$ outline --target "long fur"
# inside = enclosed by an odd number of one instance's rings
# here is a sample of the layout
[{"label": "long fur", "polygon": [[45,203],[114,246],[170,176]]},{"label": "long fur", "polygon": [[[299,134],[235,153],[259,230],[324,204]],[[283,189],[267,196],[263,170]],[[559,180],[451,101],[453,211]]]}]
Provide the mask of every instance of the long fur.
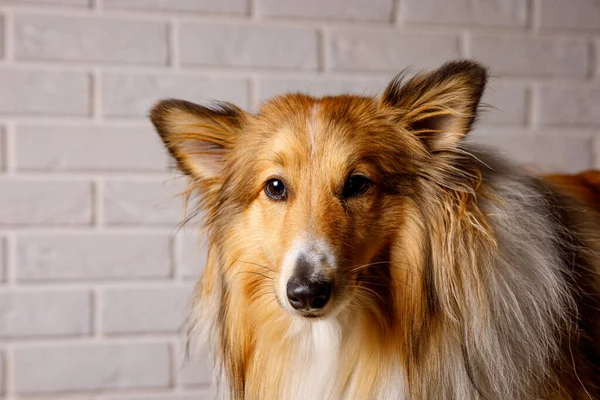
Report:
[{"label": "long fur", "polygon": [[[477,115],[477,107],[486,82],[485,70],[473,62],[448,63],[436,71],[393,81],[380,99],[351,96],[316,98],[295,94],[279,97],[264,105],[256,116],[224,104],[214,110],[171,99],[158,104],[150,117],[183,171],[190,175],[190,193],[200,193],[199,209],[205,210],[210,247],[206,269],[198,284],[190,324],[193,341],[204,330],[214,354],[220,398],[241,399],[600,399],[600,288],[598,235],[598,187],[589,178],[560,176],[541,178],[528,175],[488,151],[471,145],[465,138]],[[334,272],[341,288],[327,317],[313,320],[289,313],[277,288],[283,276],[282,257],[308,229],[319,233],[342,261]],[[345,204],[333,196],[353,164],[372,174],[375,185],[368,195]],[[276,205],[265,199],[261,189],[271,165],[279,165],[294,184],[294,201]],[[209,152],[209,159],[195,159]]]}]

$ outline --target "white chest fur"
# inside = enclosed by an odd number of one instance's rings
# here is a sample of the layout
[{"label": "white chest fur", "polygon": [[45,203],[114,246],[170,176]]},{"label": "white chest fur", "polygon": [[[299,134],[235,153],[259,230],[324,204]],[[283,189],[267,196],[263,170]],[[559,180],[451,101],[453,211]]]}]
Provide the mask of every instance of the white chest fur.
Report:
[{"label": "white chest fur", "polygon": [[316,321],[309,324],[299,322],[293,326],[290,334],[296,338],[298,345],[294,353],[287,385],[285,392],[285,400],[336,399],[339,360],[341,340],[341,328],[336,321]]},{"label": "white chest fur", "polygon": [[[298,340],[298,347],[295,353],[290,374],[286,382],[284,400],[312,400],[316,399],[333,400],[353,400],[352,392],[355,382],[349,382],[342,389],[339,380],[339,369],[342,346],[342,332],[341,327],[337,321],[317,321],[309,324],[299,323],[294,326],[290,334],[294,335]],[[375,396],[376,400],[405,400],[406,389],[404,375],[399,363],[391,374],[386,374],[378,387]]]}]

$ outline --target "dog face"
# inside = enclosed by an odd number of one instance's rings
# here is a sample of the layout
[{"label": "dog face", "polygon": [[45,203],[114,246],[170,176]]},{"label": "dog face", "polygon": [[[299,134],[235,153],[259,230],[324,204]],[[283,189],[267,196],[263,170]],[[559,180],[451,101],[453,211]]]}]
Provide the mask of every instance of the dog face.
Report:
[{"label": "dog face", "polygon": [[278,97],[263,105],[257,114],[249,114],[228,103],[209,108],[178,100],[164,100],[153,109],[151,119],[181,169],[191,177],[193,187],[203,194],[211,233],[211,243],[218,247],[220,272],[230,287],[267,306],[274,299],[286,312],[308,318],[321,318],[331,316],[377,291],[373,280],[386,269],[377,267],[407,253],[407,247],[418,246],[418,234],[406,236],[408,220],[418,219],[421,180],[433,179],[444,167],[447,155],[455,151],[470,128],[485,81],[485,71],[473,62],[448,63],[435,72],[416,76],[404,84],[398,79],[392,81],[380,99],[352,96],[314,98],[297,94]]}]

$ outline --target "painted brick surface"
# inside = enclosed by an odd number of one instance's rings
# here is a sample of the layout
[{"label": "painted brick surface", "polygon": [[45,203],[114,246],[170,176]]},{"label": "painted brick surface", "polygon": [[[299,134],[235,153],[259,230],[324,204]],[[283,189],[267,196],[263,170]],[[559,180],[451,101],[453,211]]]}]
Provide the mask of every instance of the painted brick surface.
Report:
[{"label": "painted brick surface", "polygon": [[[260,27],[245,25],[198,23],[182,23],[180,33],[181,42],[179,48],[181,62],[185,65],[201,65],[231,67],[256,67],[316,69],[318,60],[317,50],[318,46],[316,30],[304,28]],[[293,52],[287,51],[293,47]],[[211,40],[202,40],[209,37]]]},{"label": "painted brick surface", "polygon": [[16,69],[0,68],[0,85],[3,89],[0,95],[0,114],[43,116],[55,115],[60,116],[85,116],[90,114],[90,80],[88,74],[80,72],[44,71],[37,69]]},{"label": "painted brick surface", "polygon": [[4,171],[6,168],[6,154],[8,150],[6,144],[7,139],[6,138],[6,133],[4,132],[4,128],[0,127],[0,172]]},{"label": "painted brick surface", "polygon": [[471,55],[489,65],[496,74],[551,77],[572,77],[585,78],[589,72],[589,43],[584,39],[555,36],[557,37],[502,36],[497,35],[475,35],[472,39]]},{"label": "painted brick surface", "polygon": [[141,10],[171,11],[178,12],[218,13],[245,14],[248,12],[248,0],[230,0],[226,1],[218,0],[104,0],[104,6],[109,9],[114,8],[122,9]]},{"label": "painted brick surface", "polygon": [[539,111],[539,119],[543,125],[582,125],[595,126],[600,124],[600,85],[588,86],[568,86],[564,85],[545,85],[541,87],[539,97],[540,104]]},{"label": "painted brick surface", "polygon": [[56,5],[69,6],[88,7],[90,4],[90,0],[0,0],[0,5]]},{"label": "painted brick surface", "polygon": [[18,237],[16,255],[19,268],[17,272],[18,279],[22,281],[81,280],[92,279],[134,279],[138,278],[153,279],[168,277],[171,269],[170,250],[170,242],[168,235],[150,234],[131,235],[115,234],[99,234],[73,235],[67,234],[51,236],[26,235]]},{"label": "painted brick surface", "polygon": [[392,17],[393,5],[393,0],[375,0],[371,1],[355,0],[311,0],[299,2],[292,0],[261,0],[259,4],[260,9],[263,15],[270,17],[284,17],[326,19],[355,20],[378,21],[390,21]]},{"label": "painted brick surface", "polygon": [[49,125],[25,125],[17,127],[17,169],[25,171],[112,171],[150,171],[163,172],[167,171],[168,161],[167,154],[161,141],[149,125],[144,128],[137,128],[118,126],[97,127],[89,125],[81,126]]},{"label": "painted brick surface", "polygon": [[489,65],[491,75],[478,124],[469,139],[492,146],[509,158],[543,171],[572,171],[600,167],[600,67],[600,4],[593,0],[95,0],[0,0],[0,293],[0,400],[172,400],[211,399],[212,368],[205,348],[191,348],[189,362],[184,362],[182,327],[192,288],[205,266],[207,255],[206,236],[198,232],[201,216],[179,228],[183,213],[181,199],[174,197],[185,184],[146,117],[150,107],[161,98],[176,97],[203,104],[216,100],[231,102],[247,110],[256,110],[259,103],[281,93],[300,91],[319,96],[347,93],[378,95],[393,76],[407,68],[407,76],[455,58],[473,57]]},{"label": "painted brick surface", "polygon": [[77,336],[89,334],[91,330],[91,294],[85,290],[61,290],[43,291],[32,289],[23,290],[0,290],[0,338],[38,337],[49,336]]},{"label": "painted brick surface", "polygon": [[6,273],[7,265],[7,259],[8,253],[6,249],[6,240],[5,238],[0,236],[0,283],[5,282],[7,271]]},{"label": "painted brick surface", "polygon": [[167,28],[165,23],[161,23],[145,21],[130,21],[123,19],[56,17],[40,15],[25,15],[17,17],[15,24],[16,55],[18,59],[55,61],[53,60],[104,62],[132,64],[167,64]]},{"label": "painted brick surface", "polygon": [[5,357],[3,352],[0,352],[0,395],[3,395],[5,392],[5,376],[6,366]]},{"label": "painted brick surface", "polygon": [[593,148],[592,150],[594,157],[592,168],[600,170],[600,140],[598,137],[594,137],[593,142]]},{"label": "painted brick surface", "polygon": [[414,66],[417,71],[423,68],[431,68],[451,59],[460,58],[459,37],[451,35],[423,34],[413,34],[394,32],[387,32],[364,30],[336,30],[331,33],[331,41],[329,45],[331,49],[331,68],[335,70],[350,71],[356,70],[367,71],[386,71],[398,73],[410,66]]},{"label": "painted brick surface", "polygon": [[58,346],[40,346],[24,347],[16,350],[14,355],[15,381],[16,392],[22,394],[51,393],[71,391],[96,391],[104,389],[121,389],[166,388],[169,384],[170,367],[169,362],[169,346],[165,343],[140,343],[131,342],[115,344],[78,344]]},{"label": "painted brick surface", "polygon": [[540,23],[542,28],[557,29],[592,30],[595,31],[600,31],[600,3],[594,0],[544,0],[541,4],[541,12]]},{"label": "painted brick surface", "polygon": [[185,325],[185,321],[192,292],[192,284],[177,286],[171,284],[157,287],[114,288],[103,291],[102,325],[105,333],[109,334],[122,333],[175,333],[181,330]]},{"label": "painted brick surface", "polygon": [[2,179],[0,176],[0,221],[0,226],[46,226],[69,225],[90,225],[92,218],[92,186],[90,182],[27,180]]},{"label": "painted brick surface", "polygon": [[209,359],[209,352],[205,343],[201,343],[200,345],[191,348],[187,357],[184,357],[181,350],[177,353],[178,357],[176,359],[176,379],[178,383],[187,388],[192,388],[205,386],[211,384],[213,381],[213,366]]},{"label": "painted brick surface", "polygon": [[438,0],[406,0],[401,4],[400,13],[401,20],[406,22],[456,24],[491,26],[503,26],[522,27],[527,24],[528,12],[528,2],[524,0],[491,0],[481,1],[459,0],[452,1]]},{"label": "painted brick surface", "polygon": [[183,220],[184,216],[183,198],[179,194],[183,192],[185,188],[184,182],[178,181],[151,180],[146,182],[122,180],[110,180],[105,183],[104,203],[106,223],[110,225],[164,225],[171,227]]},{"label": "painted brick surface", "polygon": [[248,108],[248,83],[246,79],[230,78],[224,78],[216,79],[205,76],[191,75],[139,75],[107,74],[104,78],[103,86],[104,96],[103,110],[107,117],[146,117],[149,109],[161,98],[177,98],[204,104],[212,100],[227,101],[235,104],[243,108]]},{"label": "painted brick surface", "polygon": [[195,234],[190,228],[186,228],[185,231],[180,233],[181,250],[180,263],[179,267],[181,276],[184,278],[193,280],[198,279],[206,264],[206,260],[208,255],[208,246],[207,237],[205,233]]},{"label": "painted brick surface", "polygon": [[589,135],[568,134],[560,131],[542,131],[536,132],[510,131],[502,131],[490,130],[473,136],[473,141],[483,144],[494,149],[508,159],[521,164],[535,167],[547,172],[576,172],[588,168],[592,163],[592,142]]},{"label": "painted brick surface", "polygon": [[98,399],[103,400],[214,400],[214,395],[212,395],[210,390],[206,389],[204,390],[194,391],[190,391],[189,394],[168,394],[128,396],[106,397],[102,397]]},{"label": "painted brick surface", "polygon": [[526,86],[518,83],[500,82],[492,80],[488,86],[487,90],[481,102],[485,105],[483,114],[479,120],[485,123],[510,124],[517,124],[524,125],[527,118],[527,91]]}]

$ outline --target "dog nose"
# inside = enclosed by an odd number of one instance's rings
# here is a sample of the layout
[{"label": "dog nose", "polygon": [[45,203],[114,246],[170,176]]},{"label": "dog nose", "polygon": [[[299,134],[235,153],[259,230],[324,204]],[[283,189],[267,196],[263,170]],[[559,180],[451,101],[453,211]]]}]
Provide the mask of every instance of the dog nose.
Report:
[{"label": "dog nose", "polygon": [[291,277],[287,284],[287,295],[290,305],[297,310],[310,310],[323,309],[329,300],[331,292],[331,283],[325,280],[313,281],[304,280],[297,277]]}]

